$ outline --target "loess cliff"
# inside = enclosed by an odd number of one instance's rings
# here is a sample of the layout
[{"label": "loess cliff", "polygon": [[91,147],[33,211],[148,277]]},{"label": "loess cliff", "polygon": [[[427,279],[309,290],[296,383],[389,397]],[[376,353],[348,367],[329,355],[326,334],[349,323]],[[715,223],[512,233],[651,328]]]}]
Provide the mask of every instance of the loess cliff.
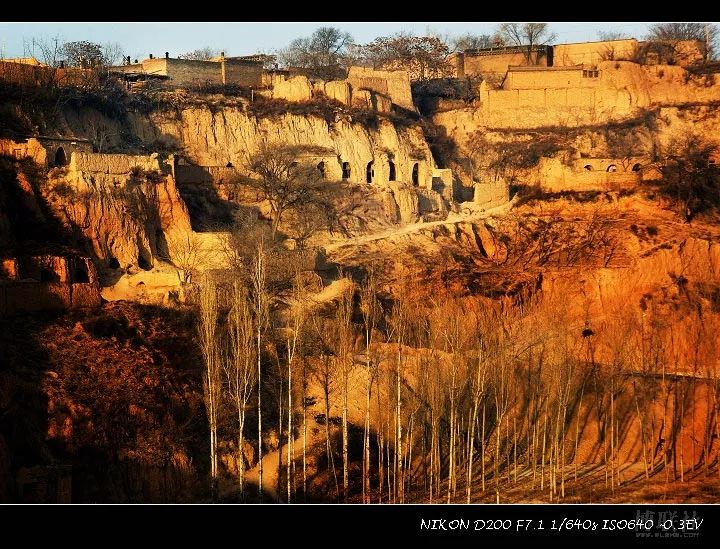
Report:
[{"label": "loess cliff", "polygon": [[[716,148],[720,141],[719,86],[680,67],[604,61],[595,82],[580,82],[578,89],[531,88],[521,70],[497,90],[482,82],[474,99],[423,117],[339,108],[308,101],[293,105],[186,92],[128,95],[117,113],[101,101],[63,106],[51,116],[31,109],[19,116],[35,129],[33,139],[3,138],[0,162],[0,356],[8,357],[0,372],[0,501],[256,501],[261,475],[266,501],[394,501],[717,501],[720,296],[720,198]],[[291,188],[289,207],[258,184],[257,163],[271,146],[270,164],[288,150],[303,152],[278,171],[303,174],[302,182],[270,174]],[[702,153],[692,152],[700,190],[666,186],[682,156],[668,153],[691,135],[703,137]],[[219,393],[216,446],[210,447],[208,381],[213,374]],[[218,457],[219,477],[208,483],[212,453]],[[246,393],[238,387],[241,364]]]}]

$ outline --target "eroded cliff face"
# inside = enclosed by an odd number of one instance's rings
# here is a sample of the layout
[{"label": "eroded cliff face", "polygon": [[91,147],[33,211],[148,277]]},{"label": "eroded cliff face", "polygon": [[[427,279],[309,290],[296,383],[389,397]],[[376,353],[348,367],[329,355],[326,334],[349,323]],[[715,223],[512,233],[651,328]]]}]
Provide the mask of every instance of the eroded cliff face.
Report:
[{"label": "eroded cliff face", "polygon": [[[181,194],[192,201],[190,211],[210,219],[192,222],[196,230],[212,230],[228,220],[213,219],[219,210],[231,211],[236,201],[226,187],[225,179],[246,174],[249,159],[265,143],[308,145],[316,149],[304,161],[321,167],[326,179],[333,181],[345,180],[347,191],[340,199],[342,208],[350,208],[345,228],[353,235],[397,224],[444,218],[451,207],[450,202],[432,188],[436,166],[420,126],[398,126],[388,119],[378,117],[372,122],[354,120],[348,115],[339,115],[332,122],[318,116],[290,114],[261,118],[256,117],[239,106],[192,106],[175,111],[157,110],[146,116],[129,111],[124,122],[112,120],[89,108],[66,111],[63,122],[66,131],[75,135],[102,135],[106,149],[180,150],[183,161],[199,166],[201,173],[178,166],[176,175],[172,158],[167,159],[162,181],[149,184],[129,174],[132,162],[147,172],[161,169],[141,159],[118,161],[115,155],[92,155],[78,159],[65,176],[57,178],[53,187],[68,185],[76,195],[88,197],[87,205],[77,204],[71,197],[54,200],[58,207],[91,242],[98,257],[114,265],[116,259],[122,268],[150,267],[162,246],[162,233],[189,228],[186,208],[182,205]],[[264,217],[270,216],[269,205],[261,203],[255,205]],[[175,184],[183,191],[179,196]]]},{"label": "eroded cliff face", "polygon": [[418,164],[418,181],[421,186],[430,187],[434,160],[419,126],[398,127],[390,120],[379,117],[372,122],[354,121],[349,115],[339,115],[331,122],[317,116],[292,114],[258,118],[239,107],[220,107],[213,109],[202,106],[192,106],[175,111],[159,110],[146,115],[130,112],[123,123],[109,119],[88,108],[66,112],[63,120],[68,131],[80,135],[102,134],[110,148],[126,147],[133,139],[144,147],[155,150],[168,148],[178,150],[200,166],[233,166],[241,170],[263,142],[315,146],[327,150],[317,155],[317,162],[324,161],[328,179],[343,179],[343,163],[347,162],[350,174],[348,181],[367,182],[368,164],[372,162],[372,183],[381,183],[391,181],[390,162],[394,164],[394,179],[401,182],[412,183],[414,165]]},{"label": "eroded cliff face", "polygon": [[74,158],[68,170],[56,170],[50,174],[46,195],[57,216],[65,221],[72,231],[90,245],[96,258],[111,269],[150,269],[157,257],[168,257],[167,243],[175,233],[190,232],[190,220],[187,208],[180,197],[171,174],[162,172],[156,159],[149,157],[127,157],[123,155],[87,155],[86,158]]}]

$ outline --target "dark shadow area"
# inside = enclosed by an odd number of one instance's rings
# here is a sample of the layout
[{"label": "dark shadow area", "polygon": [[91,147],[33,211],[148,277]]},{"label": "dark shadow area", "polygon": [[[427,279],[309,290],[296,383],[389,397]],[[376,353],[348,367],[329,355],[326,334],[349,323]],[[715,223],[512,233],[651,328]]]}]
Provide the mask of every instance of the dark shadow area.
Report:
[{"label": "dark shadow area", "polygon": [[25,314],[0,320],[0,414],[0,502],[57,503],[84,502],[185,502],[207,500],[207,431],[202,393],[201,363],[191,335],[194,327],[191,311],[115,303],[97,311]]}]

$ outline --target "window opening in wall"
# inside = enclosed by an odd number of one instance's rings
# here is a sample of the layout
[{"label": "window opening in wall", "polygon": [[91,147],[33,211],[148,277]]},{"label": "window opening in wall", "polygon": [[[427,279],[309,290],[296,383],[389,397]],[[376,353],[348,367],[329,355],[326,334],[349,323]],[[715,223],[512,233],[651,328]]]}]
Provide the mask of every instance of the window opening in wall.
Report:
[{"label": "window opening in wall", "polygon": [[390,161],[389,162],[389,181],[395,181],[396,179],[396,171],[394,162]]},{"label": "window opening in wall", "polygon": [[325,163],[326,162],[322,161],[317,164],[317,168],[320,174],[321,179],[325,179]]},{"label": "window opening in wall", "polygon": [[633,172],[637,172],[640,171],[641,167],[642,166],[638,163],[637,163],[632,166],[632,170]]},{"label": "window opening in wall", "polygon": [[46,268],[40,268],[40,282],[59,282],[59,275],[55,272],[50,269]]},{"label": "window opening in wall", "polygon": [[415,187],[419,185],[419,165],[420,164],[416,163],[413,165],[412,174],[412,183]]},{"label": "window opening in wall", "polygon": [[584,168],[586,171],[592,171],[592,167],[589,163],[588,165],[585,165]]},{"label": "window opening in wall", "polygon": [[345,180],[349,180],[351,175],[351,171],[349,162],[343,162],[342,165],[342,179]]},{"label": "window opening in wall", "polygon": [[373,163],[372,161],[367,164],[366,171],[366,182],[368,183],[372,183],[374,175]]},{"label": "window opening in wall", "polygon": [[606,171],[609,172],[616,172],[617,170],[617,166],[613,164],[612,164],[608,166]]}]

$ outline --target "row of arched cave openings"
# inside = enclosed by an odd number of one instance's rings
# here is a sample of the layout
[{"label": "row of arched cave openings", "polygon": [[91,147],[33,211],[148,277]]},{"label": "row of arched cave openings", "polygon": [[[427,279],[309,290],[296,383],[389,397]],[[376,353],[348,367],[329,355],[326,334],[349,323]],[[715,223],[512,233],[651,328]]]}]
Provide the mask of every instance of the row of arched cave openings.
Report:
[{"label": "row of arched cave openings", "polygon": [[[366,171],[365,178],[367,183],[373,183],[375,178],[374,161],[369,161],[366,166]],[[411,179],[413,186],[419,186],[419,163],[415,162],[411,172]],[[395,163],[392,161],[388,161],[388,181],[396,181],[397,177],[397,173]],[[349,162],[342,162],[342,179],[346,181],[351,179],[351,167]],[[317,164],[317,168],[319,171],[322,178],[326,178],[326,163],[322,161]]]},{"label": "row of arched cave openings", "polygon": [[[611,173],[617,172],[618,168],[616,164],[610,164],[605,171]],[[641,169],[641,164],[637,163],[632,165],[631,171],[635,172],[639,172]],[[583,167],[587,171],[595,171],[592,165],[588,164]]]}]

